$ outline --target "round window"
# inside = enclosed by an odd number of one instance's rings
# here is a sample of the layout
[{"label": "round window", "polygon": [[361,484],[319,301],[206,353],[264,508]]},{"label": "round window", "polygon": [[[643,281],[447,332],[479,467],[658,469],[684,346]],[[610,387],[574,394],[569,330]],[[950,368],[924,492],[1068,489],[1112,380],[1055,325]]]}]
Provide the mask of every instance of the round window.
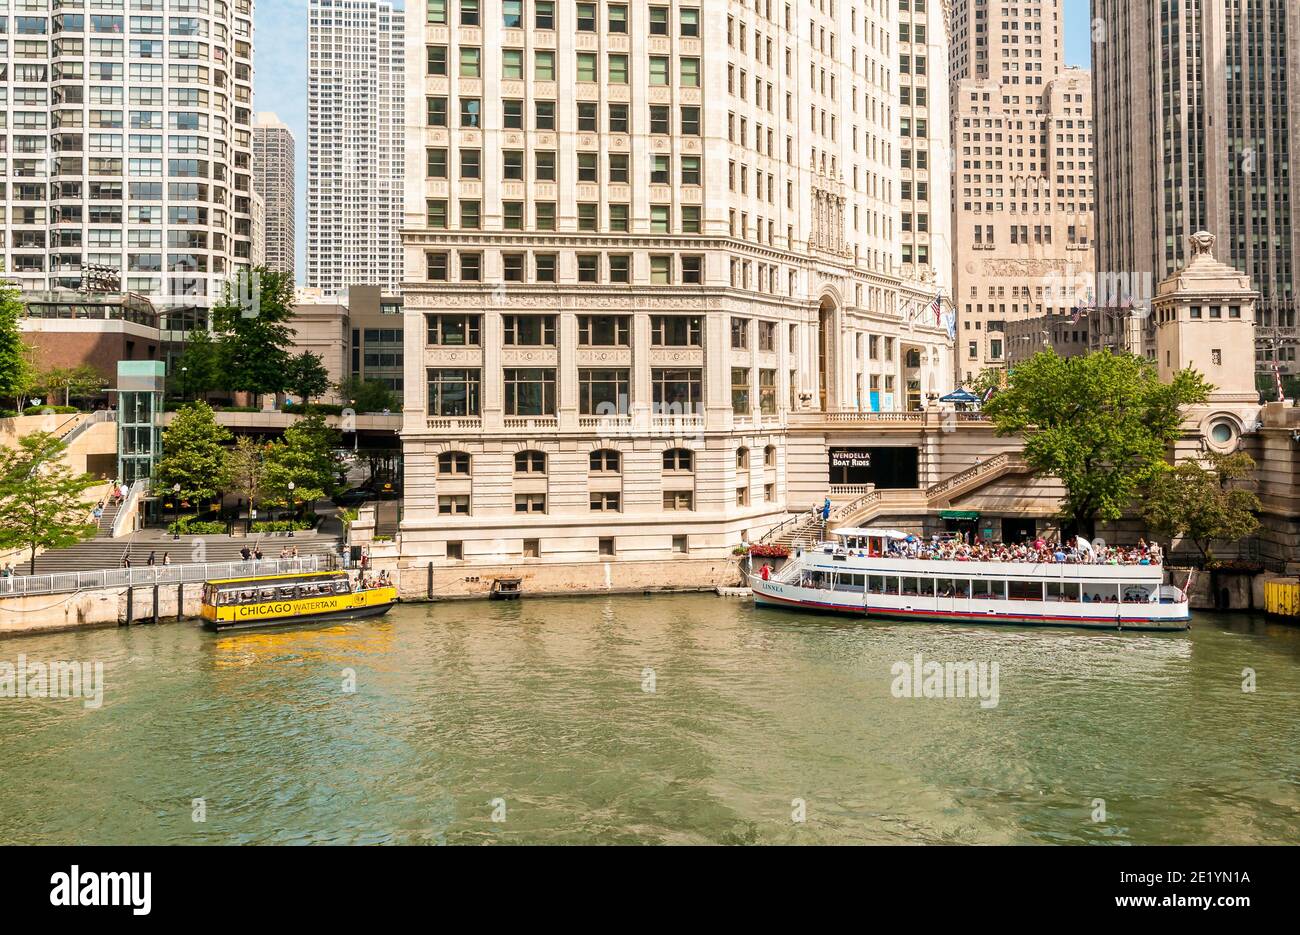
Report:
[{"label": "round window", "polygon": [[1213,423],[1210,432],[1211,439],[1215,444],[1224,445],[1232,441],[1234,435],[1234,431],[1230,423],[1223,421]]}]

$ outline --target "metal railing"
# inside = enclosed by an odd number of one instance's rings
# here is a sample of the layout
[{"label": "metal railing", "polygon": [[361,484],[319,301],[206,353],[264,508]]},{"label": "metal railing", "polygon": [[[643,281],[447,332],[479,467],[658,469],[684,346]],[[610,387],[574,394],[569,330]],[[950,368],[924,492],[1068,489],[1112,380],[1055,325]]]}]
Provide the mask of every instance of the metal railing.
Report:
[{"label": "metal railing", "polygon": [[284,559],[164,565],[12,577],[0,577],[0,597],[29,596],[72,592],[101,588],[197,583],[212,579],[329,570],[334,568],[336,556],[329,554],[314,554],[293,559]]}]

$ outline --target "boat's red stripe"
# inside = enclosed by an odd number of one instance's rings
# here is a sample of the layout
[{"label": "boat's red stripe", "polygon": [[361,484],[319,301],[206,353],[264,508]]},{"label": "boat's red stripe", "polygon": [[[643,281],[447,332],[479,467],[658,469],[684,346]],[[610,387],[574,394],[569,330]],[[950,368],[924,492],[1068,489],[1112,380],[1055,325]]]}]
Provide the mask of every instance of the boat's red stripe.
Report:
[{"label": "boat's red stripe", "polygon": [[1039,620],[1112,623],[1116,624],[1131,623],[1171,623],[1186,622],[1187,618],[1094,617],[1026,614],[977,614],[952,611],[909,610],[898,608],[879,607],[874,609],[845,605],[786,598],[764,593],[760,595],[762,600],[772,601],[799,607],[813,607],[869,616],[874,612],[880,614],[928,617],[939,617],[975,621],[1030,619]]}]

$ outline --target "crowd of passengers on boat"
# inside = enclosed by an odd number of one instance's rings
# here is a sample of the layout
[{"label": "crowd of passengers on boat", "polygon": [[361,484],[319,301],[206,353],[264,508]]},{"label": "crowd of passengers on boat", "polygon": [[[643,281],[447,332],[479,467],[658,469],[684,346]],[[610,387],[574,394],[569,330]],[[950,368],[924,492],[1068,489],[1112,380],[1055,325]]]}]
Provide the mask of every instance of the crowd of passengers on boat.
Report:
[{"label": "crowd of passengers on boat", "polygon": [[1127,565],[1160,565],[1164,554],[1159,545],[1140,539],[1135,547],[1096,547],[1081,538],[1072,543],[1049,542],[1039,538],[1030,543],[1012,545],[983,542],[977,538],[971,544],[958,539],[942,540],[936,534],[928,543],[913,535],[904,539],[888,540],[883,556],[877,549],[836,547],[835,553],[864,557],[905,558],[927,560],[1020,563],[1040,563]]},{"label": "crowd of passengers on boat", "polygon": [[941,577],[920,577],[866,574],[846,571],[822,571],[805,569],[787,583],[803,588],[891,596],[911,596],[925,598],[1022,601],[1052,601],[1072,603],[1153,603],[1162,601],[1159,584],[1108,582],[988,580]]}]

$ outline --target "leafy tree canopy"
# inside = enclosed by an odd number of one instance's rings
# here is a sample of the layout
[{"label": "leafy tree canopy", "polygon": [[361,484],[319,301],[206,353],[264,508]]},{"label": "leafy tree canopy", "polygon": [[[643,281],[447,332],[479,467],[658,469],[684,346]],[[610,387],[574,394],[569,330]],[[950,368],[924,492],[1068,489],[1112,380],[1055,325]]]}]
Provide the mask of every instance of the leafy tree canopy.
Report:
[{"label": "leafy tree canopy", "polygon": [[205,402],[194,402],[178,410],[162,436],[163,453],[155,472],[156,490],[171,492],[176,484],[180,484],[180,498],[193,501],[209,498],[225,487],[228,480],[226,451],[222,446],[231,439],[231,433],[216,422],[213,411]]},{"label": "leafy tree canopy", "polygon": [[258,267],[227,288],[221,303],[212,309],[213,327],[218,336],[218,366],[225,388],[258,394],[273,393],[285,389],[291,357],[286,349],[291,343],[291,330],[285,323],[292,318],[294,287],[291,275]]},{"label": "leafy tree canopy", "polygon": [[218,346],[205,329],[197,328],[190,332],[183,352],[173,365],[171,385],[175,393],[183,398],[202,398],[222,385]]},{"label": "leafy tree canopy", "polygon": [[304,351],[291,359],[286,384],[288,388],[305,407],[313,397],[319,397],[328,391],[331,385],[328,372],[324,365],[320,356],[308,351]]},{"label": "leafy tree canopy", "polygon": [[24,308],[19,291],[7,284],[0,282],[0,396],[9,396],[17,398],[27,394],[33,374],[33,368],[28,347],[22,339],[19,324]]},{"label": "leafy tree canopy", "polygon": [[1060,509],[1084,535],[1093,536],[1097,519],[1117,520],[1145,487],[1167,468],[1165,453],[1179,433],[1181,407],[1205,401],[1212,388],[1196,371],[1182,370],[1167,384],[1160,381],[1154,362],[1137,356],[1103,351],[1064,359],[1048,349],[1018,365],[1008,379],[1008,385],[983,407],[1001,435],[1024,434],[1024,457],[1036,473],[1057,476],[1066,490]]},{"label": "leafy tree canopy", "polygon": [[1194,460],[1186,460],[1157,476],[1151,484],[1144,502],[1143,515],[1152,530],[1171,539],[1180,537],[1191,540],[1206,561],[1213,559],[1211,547],[1215,541],[1235,542],[1253,533],[1260,526],[1256,514],[1262,507],[1256,494],[1242,485],[1253,474],[1255,463],[1248,453],[1238,452],[1226,455],[1213,453],[1206,455],[1204,464]]},{"label": "leafy tree canopy", "polygon": [[38,549],[64,548],[95,535],[97,527],[86,519],[92,506],[84,492],[101,482],[89,474],[75,474],[63,459],[67,446],[51,433],[37,432],[21,438],[15,447],[0,448],[0,549],[22,548],[31,550],[29,573],[33,573]]},{"label": "leafy tree canopy", "polygon": [[395,393],[385,384],[376,380],[364,380],[354,377],[350,377],[339,384],[339,392],[343,399],[345,405],[359,412],[399,411],[401,407],[400,401]]},{"label": "leafy tree canopy", "polygon": [[[286,430],[282,440],[276,441],[267,449],[266,460],[265,493],[269,501],[277,505],[289,506],[292,500],[308,503],[333,495],[339,489],[337,480],[341,462],[336,453],[339,444],[338,433],[327,426],[322,415],[312,414],[296,422]],[[287,485],[291,482],[296,486],[291,495]]]}]

